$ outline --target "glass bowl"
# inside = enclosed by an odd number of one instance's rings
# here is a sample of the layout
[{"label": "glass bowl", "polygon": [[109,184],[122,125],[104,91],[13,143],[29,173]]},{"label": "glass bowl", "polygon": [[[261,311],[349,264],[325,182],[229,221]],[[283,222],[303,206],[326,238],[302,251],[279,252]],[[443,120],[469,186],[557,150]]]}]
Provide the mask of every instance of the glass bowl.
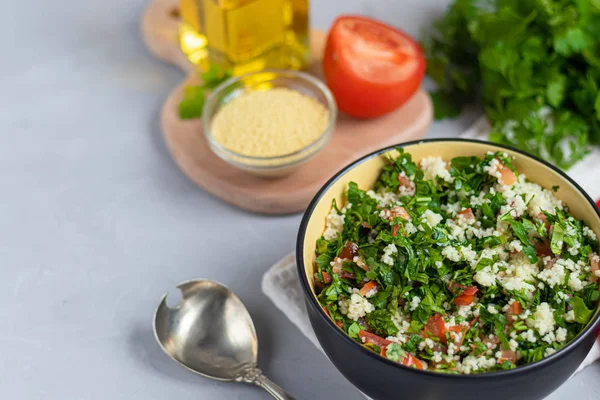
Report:
[{"label": "glass bowl", "polygon": [[[217,156],[236,167],[262,177],[279,177],[289,174],[316,154],[327,144],[334,129],[337,116],[337,106],[331,93],[324,83],[312,76],[302,72],[282,70],[265,70],[232,78],[219,85],[209,96],[204,106],[203,113],[203,128],[209,147]],[[318,101],[329,111],[330,120],[325,130],[319,134],[317,139],[303,148],[288,154],[268,157],[260,157],[244,155],[227,148],[215,139],[212,130],[213,119],[217,113],[223,106],[236,97],[248,91],[266,91],[275,88],[286,88],[297,91]]]}]

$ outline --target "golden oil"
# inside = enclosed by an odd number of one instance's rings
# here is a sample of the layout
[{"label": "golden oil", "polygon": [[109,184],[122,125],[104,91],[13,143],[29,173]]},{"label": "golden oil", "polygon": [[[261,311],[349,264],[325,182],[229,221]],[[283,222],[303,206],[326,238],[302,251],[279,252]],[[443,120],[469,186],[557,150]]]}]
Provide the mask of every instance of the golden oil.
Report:
[{"label": "golden oil", "polygon": [[210,63],[217,64],[225,68],[232,68],[235,75],[267,68],[292,69],[302,69],[309,64],[309,27],[308,18],[309,0],[181,0],[181,10],[182,22],[180,30],[180,46],[191,62],[203,69]]},{"label": "golden oil", "polygon": [[193,64],[200,65],[207,61],[208,56],[207,41],[206,36],[201,32],[198,8],[198,0],[180,0],[180,15],[181,19],[179,29],[179,41],[181,49],[183,52]]}]

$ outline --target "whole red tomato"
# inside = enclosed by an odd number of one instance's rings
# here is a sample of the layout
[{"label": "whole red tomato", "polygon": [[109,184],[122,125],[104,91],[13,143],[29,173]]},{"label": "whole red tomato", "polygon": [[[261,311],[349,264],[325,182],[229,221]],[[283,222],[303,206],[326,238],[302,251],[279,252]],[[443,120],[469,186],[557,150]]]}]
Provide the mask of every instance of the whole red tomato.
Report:
[{"label": "whole red tomato", "polygon": [[372,19],[359,16],[340,16],[334,23],[328,36],[323,63],[323,68],[326,81],[335,98],[340,110],[352,116],[360,118],[372,118],[391,112],[407,102],[419,87],[425,72],[425,60],[421,49],[416,41],[403,31]]}]

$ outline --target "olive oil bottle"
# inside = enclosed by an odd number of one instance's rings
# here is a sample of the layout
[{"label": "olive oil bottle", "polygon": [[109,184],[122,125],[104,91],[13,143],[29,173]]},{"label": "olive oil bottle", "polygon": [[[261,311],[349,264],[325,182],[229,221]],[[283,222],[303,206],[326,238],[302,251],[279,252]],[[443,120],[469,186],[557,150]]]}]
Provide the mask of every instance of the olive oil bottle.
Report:
[{"label": "olive oil bottle", "polygon": [[180,29],[180,43],[182,50],[193,63],[204,69],[210,64],[217,64],[226,68],[232,68],[235,75],[266,68],[301,69],[309,64],[309,27],[308,18],[309,0],[180,0],[182,21]]},{"label": "olive oil bottle", "polygon": [[201,32],[198,9],[199,5],[197,0],[180,0],[180,15],[181,19],[179,29],[179,41],[181,49],[183,52],[193,64],[201,65],[207,61],[208,57],[207,40],[205,35]]}]

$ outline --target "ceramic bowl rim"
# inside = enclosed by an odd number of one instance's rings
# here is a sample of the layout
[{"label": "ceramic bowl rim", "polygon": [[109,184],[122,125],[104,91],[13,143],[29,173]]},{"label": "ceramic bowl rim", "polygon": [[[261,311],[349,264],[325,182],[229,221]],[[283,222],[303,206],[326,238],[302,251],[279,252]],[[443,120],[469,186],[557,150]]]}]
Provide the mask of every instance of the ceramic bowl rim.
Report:
[{"label": "ceramic bowl rim", "polygon": [[306,230],[314,209],[328,189],[346,173],[359,165],[387,152],[391,151],[398,147],[406,147],[420,144],[438,142],[453,142],[474,143],[482,145],[490,145],[515,152],[524,157],[530,158],[540,163],[545,167],[557,173],[563,178],[573,185],[594,208],[597,217],[600,221],[600,211],[587,193],[578,184],[559,168],[535,156],[510,146],[475,139],[455,138],[431,138],[405,142],[380,149],[366,155],[352,162],[333,175],[319,190],[312,199],[303,215],[298,232],[296,247],[296,262],[304,297],[317,312],[320,318],[325,320],[327,326],[343,341],[365,355],[402,371],[410,371],[428,376],[444,379],[463,380],[508,377],[548,365],[562,358],[579,345],[600,323],[600,313],[597,309],[594,317],[582,331],[570,342],[553,354],[538,361],[517,367],[513,369],[473,374],[452,374],[436,372],[411,368],[387,359],[365,348],[356,342],[340,329],[335,324],[325,313],[312,292],[304,266],[304,256],[303,252]]}]

